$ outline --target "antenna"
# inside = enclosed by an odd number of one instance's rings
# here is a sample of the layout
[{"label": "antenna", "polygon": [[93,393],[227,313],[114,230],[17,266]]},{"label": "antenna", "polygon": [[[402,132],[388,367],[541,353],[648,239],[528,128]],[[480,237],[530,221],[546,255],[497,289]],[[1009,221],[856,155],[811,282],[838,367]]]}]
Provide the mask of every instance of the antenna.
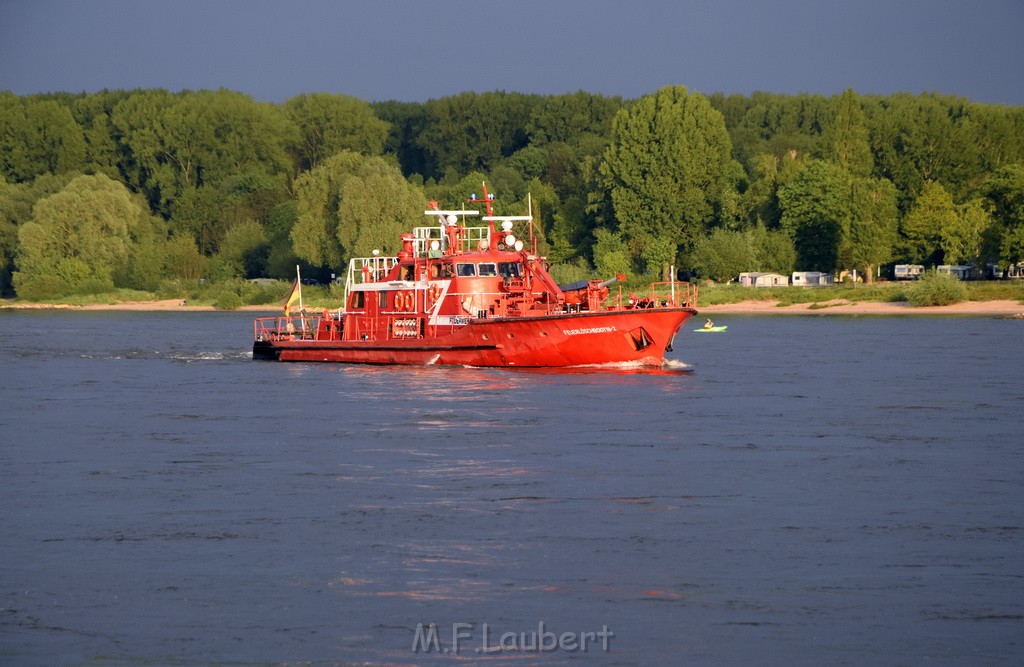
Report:
[{"label": "antenna", "polygon": [[534,231],[534,225],[532,209],[532,193],[528,192],[528,213],[530,217],[529,224],[529,231],[531,250],[531,254],[537,255],[537,240]]}]

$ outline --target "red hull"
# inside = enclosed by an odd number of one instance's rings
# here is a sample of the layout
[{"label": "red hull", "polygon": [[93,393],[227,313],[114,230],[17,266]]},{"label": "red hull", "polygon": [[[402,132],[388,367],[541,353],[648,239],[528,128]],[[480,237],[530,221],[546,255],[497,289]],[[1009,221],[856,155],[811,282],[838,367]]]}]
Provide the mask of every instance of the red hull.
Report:
[{"label": "red hull", "polygon": [[297,339],[259,340],[253,346],[254,358],[287,361],[422,365],[436,364],[487,367],[562,367],[630,363],[651,366],[661,365],[676,333],[698,311],[687,307],[669,307],[505,318],[475,319],[447,335],[425,339],[377,341]]}]

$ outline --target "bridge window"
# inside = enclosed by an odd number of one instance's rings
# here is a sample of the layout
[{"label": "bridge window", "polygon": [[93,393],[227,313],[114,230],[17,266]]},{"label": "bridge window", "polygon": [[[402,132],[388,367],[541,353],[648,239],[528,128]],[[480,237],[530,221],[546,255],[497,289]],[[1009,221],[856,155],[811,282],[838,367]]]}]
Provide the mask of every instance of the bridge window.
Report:
[{"label": "bridge window", "polygon": [[476,275],[475,265],[468,263],[459,263],[456,265],[457,275],[463,277],[471,277]]},{"label": "bridge window", "polygon": [[482,263],[478,265],[478,276],[494,276],[498,275],[496,265],[493,263]]},{"label": "bridge window", "polygon": [[503,262],[498,265],[499,274],[504,278],[516,278],[521,277],[522,273],[521,268],[521,264],[517,262]]},{"label": "bridge window", "polygon": [[350,298],[350,307],[354,309],[363,309],[365,306],[365,292],[361,291],[352,291]]},{"label": "bridge window", "polygon": [[386,309],[388,305],[388,291],[378,291],[378,309],[382,310]]}]

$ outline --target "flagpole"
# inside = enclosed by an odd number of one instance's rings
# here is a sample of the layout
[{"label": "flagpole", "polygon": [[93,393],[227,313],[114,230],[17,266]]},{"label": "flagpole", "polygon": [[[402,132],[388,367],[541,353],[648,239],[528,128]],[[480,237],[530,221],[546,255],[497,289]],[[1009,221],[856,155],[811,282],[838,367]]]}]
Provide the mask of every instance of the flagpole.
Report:
[{"label": "flagpole", "polygon": [[303,333],[305,336],[306,328],[306,321],[304,307],[302,299],[301,286],[301,278],[299,265],[296,265],[296,270],[297,280],[296,285],[298,292],[300,308],[300,319]]}]

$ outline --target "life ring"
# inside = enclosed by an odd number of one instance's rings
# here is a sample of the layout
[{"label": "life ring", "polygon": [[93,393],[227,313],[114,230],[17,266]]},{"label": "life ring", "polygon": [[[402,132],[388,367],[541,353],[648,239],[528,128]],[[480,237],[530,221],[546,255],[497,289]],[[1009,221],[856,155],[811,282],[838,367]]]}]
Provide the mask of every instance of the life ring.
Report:
[{"label": "life ring", "polygon": [[406,312],[407,311],[414,311],[415,301],[414,294],[410,291],[405,293],[404,302]]},{"label": "life ring", "polygon": [[394,303],[394,309],[399,311],[404,310],[404,292],[399,291],[395,292]]},{"label": "life ring", "polygon": [[432,302],[436,302],[442,291],[439,285],[433,284],[429,290],[429,295]]}]

